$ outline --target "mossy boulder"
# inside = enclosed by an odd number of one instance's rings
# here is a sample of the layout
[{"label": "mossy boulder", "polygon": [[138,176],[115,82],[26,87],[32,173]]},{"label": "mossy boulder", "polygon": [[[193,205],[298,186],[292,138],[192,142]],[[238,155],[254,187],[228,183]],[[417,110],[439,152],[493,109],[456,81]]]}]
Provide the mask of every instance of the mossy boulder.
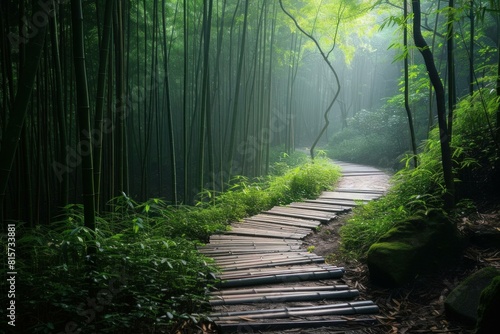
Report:
[{"label": "mossy boulder", "polygon": [[415,217],[398,223],[375,243],[370,248],[367,255],[367,261],[371,280],[377,285],[389,287],[398,287],[410,281],[420,274],[428,273],[452,262],[461,255],[462,243],[459,234],[454,224],[441,214],[435,213],[429,216]]},{"label": "mossy boulder", "polygon": [[[447,297],[444,304],[446,313],[448,317],[461,322],[472,326],[477,322],[478,316],[478,307],[480,303],[480,297],[483,290],[490,285],[494,278],[500,275],[500,271],[492,267],[488,267],[480,270],[470,276],[462,282],[454,289],[450,293]],[[486,314],[486,321],[488,318],[488,314]],[[487,300],[489,297],[483,297]]]},{"label": "mossy boulder", "polygon": [[476,330],[476,334],[485,334],[497,332],[500,327],[500,276],[496,276],[488,286],[481,292],[479,304],[478,309],[478,318]]}]

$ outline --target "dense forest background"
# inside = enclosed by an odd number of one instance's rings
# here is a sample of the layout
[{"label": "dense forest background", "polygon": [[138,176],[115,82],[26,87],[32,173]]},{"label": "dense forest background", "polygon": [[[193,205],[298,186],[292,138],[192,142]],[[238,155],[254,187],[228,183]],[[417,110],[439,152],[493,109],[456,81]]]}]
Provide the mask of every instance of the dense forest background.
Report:
[{"label": "dense forest background", "polygon": [[[297,19],[299,26],[317,40],[317,46],[285,15],[277,1],[87,1],[79,2],[45,0],[36,3],[28,1],[1,1],[2,48],[0,97],[1,101],[2,166],[0,197],[3,218],[24,220],[32,224],[47,222],[65,205],[93,197],[97,211],[102,210],[109,200],[124,193],[139,201],[161,196],[174,204],[192,204],[202,190],[221,191],[234,175],[256,176],[268,173],[273,149],[290,153],[297,147],[310,147],[327,119],[331,122],[319,144],[329,141],[338,158],[346,160],[363,154],[366,163],[397,168],[399,159],[412,148],[403,93],[404,84],[403,57],[409,62],[407,90],[415,143],[424,139],[435,122],[435,105],[424,65],[411,39],[407,50],[403,44],[403,9],[400,4],[383,1],[284,1],[283,6]],[[495,88],[495,67],[497,63],[498,17],[494,1],[459,1],[450,14],[442,2],[424,1],[422,5],[422,26],[441,73],[448,73],[447,49],[453,51],[455,66],[451,77],[444,75],[444,84],[452,84],[455,99],[481,87]],[[449,45],[450,18],[453,22],[453,44]],[[327,63],[318,52],[318,46],[327,55]],[[332,110],[325,117],[323,113],[329,106]]]},{"label": "dense forest background", "polygon": [[[425,138],[434,121],[432,96],[421,60],[415,58],[415,48],[400,51],[402,42],[395,19],[402,8],[386,3],[347,1],[336,3],[299,2],[286,4],[308,32],[318,39],[338,73],[339,85],[311,41],[299,31],[283,13],[277,1],[85,1],[72,11],[80,11],[83,22],[73,19],[70,1],[2,2],[2,83],[0,90],[2,102],[1,133],[5,136],[8,126],[21,125],[20,139],[13,166],[3,167],[2,184],[9,183],[1,196],[4,217],[32,222],[46,222],[65,204],[82,201],[82,175],[79,171],[88,156],[91,160],[93,190],[83,191],[85,197],[95,193],[95,206],[102,209],[111,198],[125,193],[139,200],[163,196],[173,203],[190,203],[202,189],[220,190],[235,175],[257,176],[268,172],[270,152],[274,146],[289,153],[297,146],[310,146],[323,124],[323,111],[338,91],[339,95],[330,115],[331,125],[323,138],[335,137],[334,146],[343,146],[341,138],[368,142],[375,135],[379,156],[373,163],[389,165],[410,147],[402,95],[398,92],[402,63],[394,56],[409,55],[410,98],[417,141]],[[488,3],[466,2],[456,5],[452,18],[456,23],[454,52],[458,70],[454,76],[455,94],[461,96],[478,86],[488,85],[482,79],[490,75],[497,55],[498,17],[485,10]],[[424,26],[436,56],[439,70],[446,72],[447,14],[438,10],[442,2],[425,2],[422,10],[425,14]],[[32,71],[38,68],[31,96],[24,96],[28,106],[24,123],[8,124],[16,110],[15,97],[24,83],[23,71]],[[3,138],[4,146],[16,138]],[[382,149],[392,153],[379,154]]]},{"label": "dense forest background", "polygon": [[[139,201],[160,196],[175,204],[191,204],[202,189],[219,190],[235,175],[257,176],[267,173],[274,148],[290,153],[298,146],[310,146],[323,125],[323,111],[338,89],[332,73],[317,52],[313,43],[300,33],[283,13],[277,1],[161,1],[83,1],[81,7],[72,8],[70,1],[1,1],[2,57],[0,97],[2,102],[1,132],[3,139],[2,155],[17,141],[7,129],[13,126],[20,126],[19,141],[11,169],[7,159],[2,158],[2,186],[7,182],[1,197],[4,218],[24,220],[32,224],[47,222],[67,203],[82,203],[82,197],[95,195],[95,207],[101,211],[109,200],[124,193]],[[332,123],[323,139],[347,125],[348,118],[363,110],[372,110],[397,93],[400,65],[391,63],[397,51],[387,51],[386,39],[391,37],[395,28],[377,31],[389,14],[380,15],[379,10],[369,11],[373,3],[344,1],[339,3],[285,3],[294,15],[298,15],[305,28],[319,36],[337,70],[342,86],[338,101],[331,115]],[[84,188],[89,182],[82,179],[81,168],[92,174],[93,190]],[[16,94],[27,103],[25,114],[16,103]],[[25,73],[36,73],[31,86]],[[23,123],[11,116],[22,114]],[[32,95],[20,95],[32,87]],[[84,161],[91,157],[91,166]]]}]

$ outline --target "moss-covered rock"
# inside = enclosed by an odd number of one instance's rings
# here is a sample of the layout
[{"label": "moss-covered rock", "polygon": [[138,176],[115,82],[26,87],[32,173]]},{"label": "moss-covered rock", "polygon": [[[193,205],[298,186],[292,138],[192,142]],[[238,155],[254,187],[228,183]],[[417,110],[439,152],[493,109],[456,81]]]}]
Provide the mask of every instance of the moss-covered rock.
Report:
[{"label": "moss-covered rock", "polygon": [[427,217],[416,217],[397,224],[374,244],[370,248],[367,255],[367,262],[371,278],[374,283],[382,286],[391,287],[400,286],[410,281],[417,275],[430,272],[450,263],[460,255],[461,243],[456,226],[442,215],[435,213]]},{"label": "moss-covered rock", "polygon": [[479,304],[478,309],[478,319],[477,323],[476,334],[482,334],[495,333],[500,327],[500,276],[496,276],[488,286],[481,292]]},{"label": "moss-covered rock", "polygon": [[466,324],[473,325],[477,322],[478,309],[481,293],[492,281],[496,276],[500,275],[500,271],[492,267],[488,267],[480,270],[470,276],[461,283],[453,290],[450,293],[446,299],[444,304],[447,316]]}]

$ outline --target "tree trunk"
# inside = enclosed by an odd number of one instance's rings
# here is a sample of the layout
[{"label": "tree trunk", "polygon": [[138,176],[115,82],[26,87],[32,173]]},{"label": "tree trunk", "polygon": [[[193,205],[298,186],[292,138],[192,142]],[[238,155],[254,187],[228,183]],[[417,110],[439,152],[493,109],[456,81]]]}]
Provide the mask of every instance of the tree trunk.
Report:
[{"label": "tree trunk", "polygon": [[233,103],[232,114],[232,119],[230,131],[229,152],[229,174],[232,175],[233,171],[233,160],[235,147],[236,133],[236,126],[238,118],[238,107],[239,97],[241,82],[241,77],[245,52],[247,29],[249,0],[245,0],[244,20],[243,24],[241,42],[238,64],[236,80],[235,87],[235,91]]},{"label": "tree trunk", "polygon": [[97,212],[99,209],[100,187],[101,170],[103,131],[104,119],[103,121],[104,107],[105,81],[106,77],[108,58],[112,24],[113,0],[107,0],[105,7],[103,30],[100,48],[99,59],[99,64],[97,84],[96,105],[95,124],[95,128],[97,132],[94,145],[94,181],[95,201],[95,205]]},{"label": "tree trunk", "polygon": [[[58,127],[60,153],[58,157],[58,161],[63,162],[65,161],[65,152],[68,144],[66,124],[66,118],[64,114],[63,95],[62,70],[61,65],[59,44],[59,40],[57,32],[57,20],[55,15],[50,21],[50,30],[53,59],[53,63],[55,74],[55,93],[56,99],[55,104],[55,108]],[[61,192],[59,205],[63,207],[68,204],[69,194],[69,176],[67,172],[64,172],[60,179],[60,192]]]},{"label": "tree trunk", "polygon": [[451,139],[452,136],[453,124],[453,118],[454,110],[456,103],[456,82],[455,77],[454,44],[454,0],[449,0],[448,16],[447,29],[447,58],[448,80],[448,133]]},{"label": "tree trunk", "polygon": [[[203,190],[204,186],[204,176],[205,170],[204,166],[205,154],[205,142],[207,131],[208,134],[209,148],[209,155],[212,154],[211,146],[212,140],[212,134],[211,129],[208,132],[207,129],[207,127],[211,128],[210,97],[209,76],[209,65],[210,39],[212,14],[213,0],[204,0],[203,13],[203,62],[202,85],[201,113],[199,147],[200,147],[200,164],[199,168],[200,190]],[[211,165],[211,160],[210,158],[209,168],[212,172],[213,169]],[[213,181],[214,177],[212,176],[211,180]]]},{"label": "tree trunk", "polygon": [[71,3],[73,38],[73,52],[75,71],[78,124],[79,134],[79,152],[81,156],[82,166],[82,184],[84,211],[84,225],[91,230],[95,230],[95,217],[93,172],[92,151],[90,121],[90,110],[85,58],[85,54],[83,30],[83,19],[82,4],[81,0],[73,0]]},{"label": "tree trunk", "polygon": [[177,168],[176,159],[175,140],[173,123],[171,103],[171,98],[169,76],[169,56],[170,52],[167,50],[166,27],[166,7],[165,0],[162,0],[162,26],[163,30],[164,68],[164,78],[165,92],[166,102],[165,100],[166,107],[168,127],[170,148],[171,174],[172,192],[172,196],[173,200],[176,205],[178,204],[177,189]]},{"label": "tree trunk", "polygon": [[414,16],[413,26],[414,34],[414,41],[423,57],[430,79],[435,91],[437,107],[439,131],[440,135],[441,152],[443,172],[446,190],[444,197],[444,205],[446,210],[452,209],[455,205],[455,187],[452,167],[451,150],[450,145],[451,139],[448,132],[446,113],[445,97],[444,88],[436,68],[432,54],[421,32],[420,22],[421,18],[420,5],[420,0],[412,0],[412,5]]},{"label": "tree trunk", "polygon": [[407,115],[410,133],[412,150],[413,152],[414,167],[416,168],[418,165],[417,150],[413,118],[410,108],[409,103],[409,78],[408,71],[409,73],[408,56],[408,43],[407,39],[408,35],[407,23],[408,11],[408,5],[407,0],[404,0],[404,50],[405,54],[404,61],[404,100],[405,108]]}]

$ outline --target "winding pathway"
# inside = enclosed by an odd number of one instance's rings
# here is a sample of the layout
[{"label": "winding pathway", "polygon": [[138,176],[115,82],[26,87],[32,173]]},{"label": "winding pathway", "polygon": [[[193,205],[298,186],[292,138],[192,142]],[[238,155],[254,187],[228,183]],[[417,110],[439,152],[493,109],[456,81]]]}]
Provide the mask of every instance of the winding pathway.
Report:
[{"label": "winding pathway", "polygon": [[344,268],[326,264],[324,258],[305,249],[302,240],[322,224],[327,223],[359,203],[379,198],[387,189],[387,175],[376,168],[348,163],[334,162],[342,168],[342,177],[334,191],[325,191],[316,199],[276,207],[233,224],[231,231],[212,236],[208,244],[200,248],[200,252],[215,259],[216,263],[222,270],[218,276],[222,281],[211,294],[210,303],[213,311],[209,316],[216,324],[220,333],[251,333],[255,331],[326,327],[337,329],[347,328],[354,329],[376,322],[375,315],[378,311],[378,306],[370,300],[360,300],[358,290],[343,283]]}]

